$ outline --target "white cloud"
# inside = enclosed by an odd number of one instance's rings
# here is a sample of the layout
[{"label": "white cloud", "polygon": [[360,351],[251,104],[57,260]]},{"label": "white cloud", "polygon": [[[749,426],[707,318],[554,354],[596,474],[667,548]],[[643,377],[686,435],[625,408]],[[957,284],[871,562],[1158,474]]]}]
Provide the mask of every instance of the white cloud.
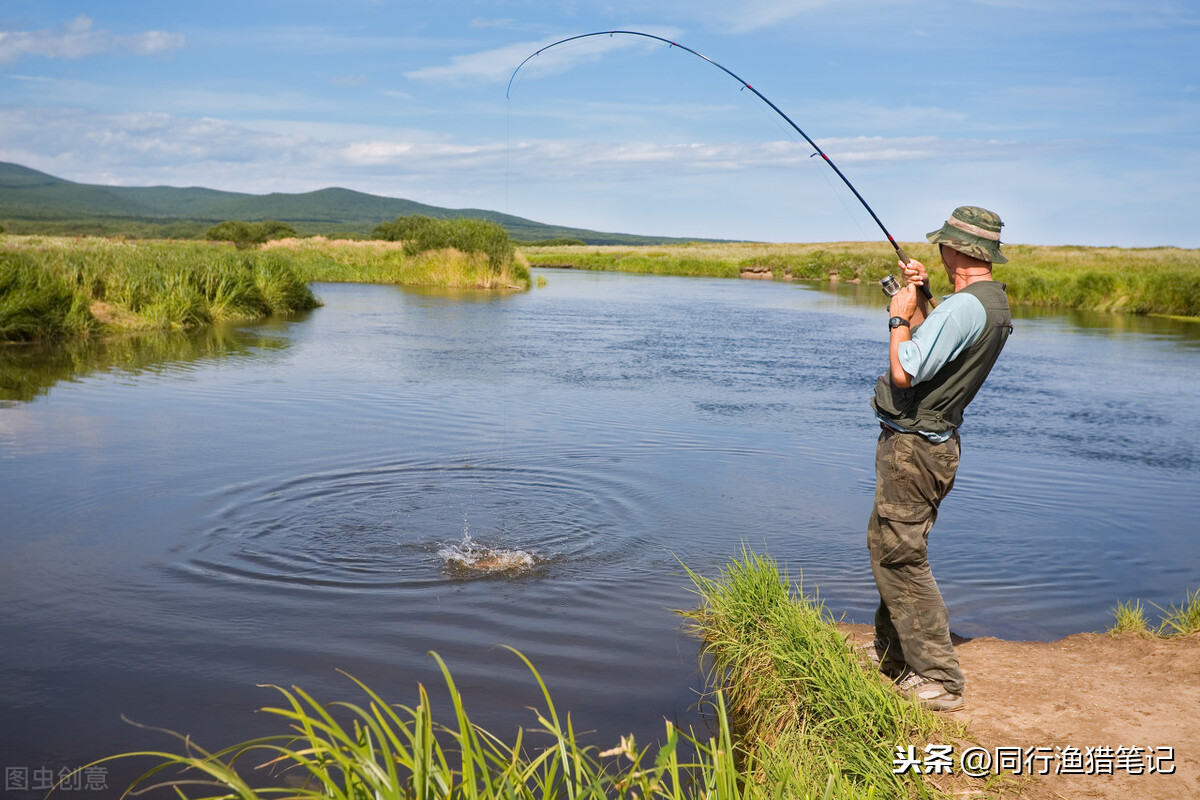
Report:
[{"label": "white cloud", "polygon": [[132,35],[119,35],[106,30],[93,29],[93,20],[85,16],[79,16],[61,29],[44,29],[32,31],[0,31],[0,63],[12,63],[25,56],[76,59],[113,52],[127,51],[137,55],[151,55],[182,47],[184,43],[183,35],[154,30]]},{"label": "white cloud", "polygon": [[148,31],[144,33],[126,37],[114,37],[114,41],[123,45],[132,52],[138,55],[151,55],[182,47],[185,41],[183,35],[160,31]]},{"label": "white cloud", "polygon": [[[522,42],[480,52],[454,56],[448,64],[425,67],[407,72],[404,76],[419,80],[463,83],[470,82],[502,83],[509,80],[520,64],[522,77],[564,72],[579,64],[597,61],[612,51],[645,46],[649,40],[631,36],[585,36],[576,40],[589,39],[587,46],[578,46],[565,42],[548,53],[542,53],[558,40],[550,38],[535,42]],[[670,39],[669,34],[660,32],[656,33]]]},{"label": "white cloud", "polygon": [[[137,185],[153,174],[162,175],[149,183],[178,183],[172,175],[185,174],[195,181],[233,167],[261,184],[274,174],[276,182],[267,191],[294,191],[301,185],[312,190],[376,172],[415,176],[495,176],[513,172],[547,181],[578,175],[647,177],[747,170],[773,170],[820,165],[807,143],[786,141],[752,143],[543,140],[456,142],[434,132],[414,130],[397,134],[366,126],[293,122],[244,124],[215,118],[195,119],[160,113],[105,114],[73,109],[8,109],[0,136],[0,159],[42,168],[69,169],[72,180],[95,181],[98,175],[117,175],[119,183]],[[928,136],[830,138],[817,141],[838,165],[934,161],[941,163],[991,161],[1030,156],[1030,147],[1009,142],[941,139]],[[250,190],[235,180],[234,185],[209,182],[212,188]],[[303,176],[293,173],[291,166],[304,164]]]},{"label": "white cloud", "polygon": [[[195,186],[255,193],[308,191],[334,186],[450,207],[483,207],[559,224],[641,233],[814,240],[874,237],[869,219],[846,224],[859,211],[831,170],[803,142],[680,142],[545,140],[453,140],[436,132],[351,124],[268,120],[244,124],[216,118],[187,118],[164,114],[104,114],[75,109],[7,108],[0,131],[0,161],[16,162],[85,184]],[[897,233],[929,230],[929,218],[965,201],[994,207],[1012,219],[1014,241],[1138,245],[1173,244],[1197,246],[1184,217],[1196,202],[1196,189],[1177,177],[1197,170],[1197,158],[1152,167],[1135,161],[1105,173],[1094,166],[1103,156],[1092,143],[1062,141],[1038,143],[916,136],[826,138],[817,141]],[[1130,184],[1168,199],[1175,210],[1164,215],[1159,205],[1118,200]],[[1066,209],[1086,207],[1090,216],[1054,228]],[[1080,196],[1117,199],[1107,203],[1079,203]]]}]

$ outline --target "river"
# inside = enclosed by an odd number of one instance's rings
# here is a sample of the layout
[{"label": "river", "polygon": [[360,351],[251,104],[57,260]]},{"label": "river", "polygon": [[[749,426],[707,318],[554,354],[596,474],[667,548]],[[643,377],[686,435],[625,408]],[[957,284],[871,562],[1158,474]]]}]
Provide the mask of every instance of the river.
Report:
[{"label": "river", "polygon": [[[633,731],[643,743],[661,733],[663,719],[699,726],[696,648],[674,611],[695,605],[683,566],[713,576],[745,546],[768,553],[847,621],[868,622],[876,602],[863,539],[873,491],[874,422],[867,402],[886,355],[885,299],[870,286],[831,291],[783,283],[539,270],[546,287],[508,296],[330,283],[313,287],[325,306],[302,317],[86,346],[8,349],[0,358],[1,642],[0,750],[6,767],[59,770],[123,750],[172,747],[173,741],[120,719],[186,732],[210,750],[281,727],[253,710],[277,698],[258,684],[298,685],[324,700],[362,699],[342,669],[396,702],[415,703],[417,681],[442,696],[432,650],[448,661],[476,722],[499,734],[535,725],[536,683],[503,644],[518,648],[539,668],[558,704],[602,748]],[[1045,640],[1106,627],[1119,600],[1178,605],[1199,582],[1200,324],[1121,316],[1017,313],[1015,333],[966,419],[960,475],[931,536],[931,559],[959,635]],[[459,565],[486,550],[529,556],[529,568],[489,575]],[[113,766],[109,789],[123,788],[126,773]]]}]

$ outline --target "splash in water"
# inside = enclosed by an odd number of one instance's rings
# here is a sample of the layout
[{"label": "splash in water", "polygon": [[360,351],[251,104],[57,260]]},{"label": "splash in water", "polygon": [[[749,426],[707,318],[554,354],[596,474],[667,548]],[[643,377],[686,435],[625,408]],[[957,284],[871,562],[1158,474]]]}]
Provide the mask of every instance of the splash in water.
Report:
[{"label": "splash in water", "polygon": [[536,563],[533,555],[524,551],[503,549],[494,549],[475,542],[465,531],[463,539],[459,542],[443,546],[437,553],[448,569],[461,572],[502,573],[515,573],[532,569]]}]

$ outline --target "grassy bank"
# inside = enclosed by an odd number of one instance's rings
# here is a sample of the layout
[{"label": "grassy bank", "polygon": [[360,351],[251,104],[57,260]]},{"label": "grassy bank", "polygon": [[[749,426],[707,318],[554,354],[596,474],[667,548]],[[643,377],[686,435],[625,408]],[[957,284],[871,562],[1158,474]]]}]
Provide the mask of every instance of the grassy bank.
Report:
[{"label": "grassy bank", "polygon": [[963,734],[944,719],[903,699],[874,673],[863,668],[824,606],[813,598],[793,594],[788,579],[769,558],[745,552],[714,579],[691,574],[702,603],[689,615],[693,633],[701,640],[708,685],[723,692],[740,740],[764,744],[757,768],[770,783],[792,776],[806,791],[815,792],[833,776],[876,798],[937,797],[944,789],[915,776],[899,776],[893,773],[895,745],[911,743],[920,748],[933,740],[948,743]]},{"label": "grassy bank", "polygon": [[24,238],[9,237],[0,244],[0,341],[33,341],[94,334],[115,330],[155,330],[195,328],[218,320],[251,319],[312,309],[319,303],[286,257],[268,252],[236,251],[225,246],[190,243],[132,243],[102,239]]},{"label": "grassy bank", "polygon": [[504,289],[529,289],[530,275],[524,258],[519,256],[497,266],[483,251],[467,253],[452,247],[433,249],[413,254],[406,253],[403,242],[340,240],[332,241],[316,237],[309,239],[285,239],[267,243],[265,251],[285,253],[305,281],[376,283],[453,288]]},{"label": "grassy bank", "polygon": [[189,329],[224,320],[254,319],[306,310],[320,305],[306,284],[315,281],[381,283],[438,287],[523,290],[530,287],[529,271],[522,256],[509,254],[505,259],[446,246],[406,253],[406,243],[371,241],[328,241],[320,238],[278,240],[260,249],[238,251],[224,243],[122,241],[97,238],[36,237],[0,236],[0,342],[53,340],[124,330]]},{"label": "grassy bank", "polygon": [[[1200,319],[1200,251],[1171,248],[1139,249],[1005,245],[1010,262],[997,268],[995,277],[1008,285],[1010,299],[1015,305],[1166,315]],[[846,243],[818,244],[699,244],[647,247],[523,247],[531,265],[595,269],[682,276],[738,277],[744,274],[788,280],[877,282],[884,275],[896,272],[895,252],[885,243]],[[904,244],[907,253],[931,267],[934,292],[949,292],[935,248],[925,243]]]}]

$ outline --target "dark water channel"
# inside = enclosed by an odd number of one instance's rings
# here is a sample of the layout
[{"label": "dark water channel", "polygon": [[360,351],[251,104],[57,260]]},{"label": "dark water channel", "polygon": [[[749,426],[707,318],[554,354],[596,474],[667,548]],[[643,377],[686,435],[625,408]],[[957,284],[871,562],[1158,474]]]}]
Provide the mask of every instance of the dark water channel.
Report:
[{"label": "dark water channel", "polygon": [[[875,601],[864,545],[876,432],[866,401],[886,355],[884,299],[775,283],[546,271],[547,287],[507,297],[418,292],[382,286],[318,285],[325,306],[303,318],[87,347],[0,353],[0,603],[0,754],[5,766],[60,769],[121,750],[170,747],[170,739],[123,723],[120,716],[190,734],[211,749],[279,728],[252,710],[276,699],[257,684],[298,684],[321,699],[360,699],[342,668],[396,702],[415,703],[415,684],[441,685],[430,649],[449,662],[475,720],[498,734],[535,723],[536,684],[503,643],[520,649],[539,667],[561,707],[603,747],[628,731],[653,739],[665,718],[697,725],[695,648],[673,611],[694,604],[680,562],[711,576],[745,543],[768,552],[850,621],[869,622]],[[1025,315],[963,430],[964,465],[932,538],[933,561],[959,634],[1042,640],[1104,627],[1117,600],[1136,598],[1166,606],[1199,584],[1200,325],[1118,316]],[[529,568],[490,576],[457,567],[453,557],[474,548],[529,555]]]}]

